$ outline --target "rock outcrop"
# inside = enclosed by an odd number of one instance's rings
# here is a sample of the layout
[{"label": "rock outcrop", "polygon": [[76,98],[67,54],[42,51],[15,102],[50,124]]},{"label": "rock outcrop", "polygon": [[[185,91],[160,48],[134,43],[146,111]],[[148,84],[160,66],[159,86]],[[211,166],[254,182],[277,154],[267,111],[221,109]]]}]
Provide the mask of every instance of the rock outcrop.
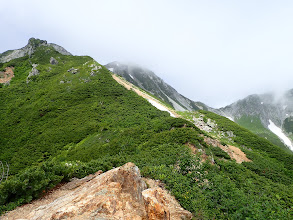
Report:
[{"label": "rock outcrop", "polygon": [[193,122],[198,128],[202,130],[210,133],[211,132],[215,130],[216,126],[217,126],[215,122],[214,123],[211,119],[207,119],[207,121],[204,120],[204,115],[200,115],[199,117],[193,117]]},{"label": "rock outcrop", "polygon": [[66,71],[71,73],[73,74],[76,74],[78,71],[78,69],[76,69],[72,67],[73,68],[71,68],[68,70]]},{"label": "rock outcrop", "polygon": [[51,43],[47,43],[47,41],[33,38],[30,38],[27,45],[24,47],[20,49],[13,50],[7,51],[1,54],[0,55],[0,63],[4,63],[17,58],[23,57],[27,55],[31,56],[35,51],[36,49],[37,48],[41,46],[49,46],[53,47],[56,51],[64,55],[72,55],[62,47],[58,45]]},{"label": "rock outcrop", "polygon": [[37,69],[38,64],[32,64],[32,69],[27,78],[26,82],[29,83],[30,80],[28,79],[33,76],[39,75],[39,71]]},{"label": "rock outcrop", "polygon": [[193,215],[189,212],[183,209],[175,199],[165,190],[159,187],[153,187],[155,188],[150,188],[145,190],[142,192],[144,199],[147,216],[147,219],[155,220],[158,219],[179,219],[191,219]]},{"label": "rock outcrop", "polygon": [[51,57],[50,60],[50,64],[55,65],[59,64],[58,63],[58,61],[53,57]]},{"label": "rock outcrop", "polygon": [[35,201],[30,204],[25,205],[14,210],[1,217],[1,219],[28,219],[32,220],[49,219],[126,219],[130,220],[141,219],[160,219],[164,220],[173,219],[192,219],[192,214],[181,207],[175,199],[165,190],[158,186],[147,189],[147,185],[141,176],[138,168],[132,163],[128,163],[123,166],[114,169],[102,174],[99,172],[94,175],[89,176],[83,179],[76,179],[55,190],[41,199]]}]

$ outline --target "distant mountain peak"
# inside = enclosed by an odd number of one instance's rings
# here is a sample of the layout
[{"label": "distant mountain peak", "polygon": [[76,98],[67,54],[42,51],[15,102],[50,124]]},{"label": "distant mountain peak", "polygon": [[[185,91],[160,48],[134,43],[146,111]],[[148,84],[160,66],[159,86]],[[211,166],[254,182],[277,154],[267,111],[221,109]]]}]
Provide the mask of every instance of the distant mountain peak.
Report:
[{"label": "distant mountain peak", "polygon": [[119,75],[131,83],[140,88],[148,92],[162,100],[172,106],[175,110],[180,111],[186,111],[186,110],[190,111],[202,109],[208,109],[209,107],[204,104],[199,102],[195,102],[189,99],[178,93],[175,89],[165,82],[152,71],[146,68],[141,67],[136,64],[127,64],[115,61],[104,66],[114,73]]},{"label": "distant mountain peak", "polygon": [[41,40],[33,37],[28,40],[28,44],[20,49],[12,50],[7,51],[1,54],[0,55],[0,63],[5,63],[17,58],[23,57],[27,55],[31,55],[35,52],[38,47],[43,46],[49,46],[53,47],[56,51],[64,55],[73,55],[70,53],[62,47],[56,44],[52,43],[47,43],[47,41],[45,40]]},{"label": "distant mountain peak", "polygon": [[292,150],[293,148],[293,135],[292,137],[293,129],[293,98],[292,100],[293,89],[282,93],[277,94],[275,93],[255,94],[247,96],[247,97],[231,104],[223,108],[218,109],[214,111],[216,113],[232,119],[239,124],[251,130],[257,134],[266,138],[270,138],[265,129],[270,130],[279,137],[282,142]]}]

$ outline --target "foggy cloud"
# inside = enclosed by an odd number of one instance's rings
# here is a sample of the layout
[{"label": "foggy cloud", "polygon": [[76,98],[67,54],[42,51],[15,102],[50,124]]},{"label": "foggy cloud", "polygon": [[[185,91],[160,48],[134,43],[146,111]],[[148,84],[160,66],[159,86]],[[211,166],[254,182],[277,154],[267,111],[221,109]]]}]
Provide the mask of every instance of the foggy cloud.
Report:
[{"label": "foggy cloud", "polygon": [[216,1],[168,1],[164,0],[160,1],[109,0],[105,1],[99,0],[62,1],[52,0],[48,2],[33,0],[24,1],[18,0],[1,2],[0,15],[2,32],[1,37],[0,53],[10,49],[15,49],[25,46],[30,37],[40,38],[62,46],[75,55],[89,55],[102,64],[106,64],[113,61],[132,62],[151,70],[182,94],[195,101],[201,101],[213,107],[220,107],[242,98],[250,94],[283,91],[292,88],[293,76],[293,1],[274,1],[262,0],[234,1],[230,0]]}]

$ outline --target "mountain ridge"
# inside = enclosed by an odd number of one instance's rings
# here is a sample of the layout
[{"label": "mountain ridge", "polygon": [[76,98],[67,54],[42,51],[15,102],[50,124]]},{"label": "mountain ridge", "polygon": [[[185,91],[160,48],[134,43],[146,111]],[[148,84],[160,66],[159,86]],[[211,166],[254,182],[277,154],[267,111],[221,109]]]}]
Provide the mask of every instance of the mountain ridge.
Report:
[{"label": "mountain ridge", "polygon": [[116,61],[107,64],[104,66],[113,72],[123,77],[128,81],[137,86],[156,96],[173,107],[176,110],[180,111],[184,111],[189,110],[189,111],[203,109],[207,109],[207,106],[203,103],[199,102],[195,102],[189,99],[178,93],[175,89],[165,82],[152,71],[134,64],[124,64]]},{"label": "mountain ridge", "polygon": [[[292,139],[292,133],[293,131],[290,124],[293,116],[293,89],[287,91],[282,95],[277,97],[272,93],[258,94],[250,95],[227,106],[216,110],[215,112],[222,115],[230,118],[241,125],[245,126],[247,129],[249,126],[249,122],[246,120],[251,120],[250,121],[252,127],[256,121],[259,120],[261,125],[266,129],[271,131],[277,135],[291,150],[293,150]],[[290,138],[290,142],[285,138]],[[280,128],[279,132],[275,131]],[[245,117],[248,119],[244,119]],[[249,119],[247,117],[251,117]]]},{"label": "mountain ridge", "polygon": [[[180,203],[182,207],[190,212],[198,219],[243,219],[247,218],[272,219],[284,219],[292,217],[293,156],[265,139],[261,138],[228,119],[208,111],[180,112],[182,118],[170,117],[169,113],[158,110],[147,100],[116,82],[112,73],[89,56],[73,56],[63,55],[50,46],[41,45],[30,55],[14,59],[6,63],[0,63],[2,69],[9,67],[14,68],[14,76],[10,83],[0,87],[0,135],[0,162],[6,165],[9,172],[6,178],[0,180],[0,214],[40,197],[58,184],[70,181],[73,178],[82,178],[101,170],[105,172],[129,162],[136,164],[144,177],[159,180],[165,185]],[[88,209],[97,207],[95,203],[89,205]],[[32,75],[33,69],[39,73]],[[102,210],[96,209],[96,213]]]}]

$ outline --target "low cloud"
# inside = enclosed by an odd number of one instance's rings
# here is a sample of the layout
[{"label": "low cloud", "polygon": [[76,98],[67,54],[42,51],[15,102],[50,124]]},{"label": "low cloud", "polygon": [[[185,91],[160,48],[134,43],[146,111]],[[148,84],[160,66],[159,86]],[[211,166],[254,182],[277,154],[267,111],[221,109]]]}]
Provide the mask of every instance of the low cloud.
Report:
[{"label": "low cloud", "polygon": [[290,89],[293,79],[293,31],[291,27],[293,22],[293,1],[287,1],[221,1],[194,1],[188,0],[183,3],[179,1],[136,1],[132,0],[122,1],[115,0],[103,1],[86,0],[82,1],[61,1],[53,0],[45,4],[41,1],[31,0],[26,1],[13,0],[1,3],[0,19],[3,33],[0,38],[1,42],[0,48],[2,52],[24,46],[30,37],[36,37],[59,44],[75,55],[90,55],[100,63],[105,64],[116,60],[133,62],[150,69],[185,96],[196,101],[202,101],[211,106],[218,107],[228,104],[249,94]]}]

